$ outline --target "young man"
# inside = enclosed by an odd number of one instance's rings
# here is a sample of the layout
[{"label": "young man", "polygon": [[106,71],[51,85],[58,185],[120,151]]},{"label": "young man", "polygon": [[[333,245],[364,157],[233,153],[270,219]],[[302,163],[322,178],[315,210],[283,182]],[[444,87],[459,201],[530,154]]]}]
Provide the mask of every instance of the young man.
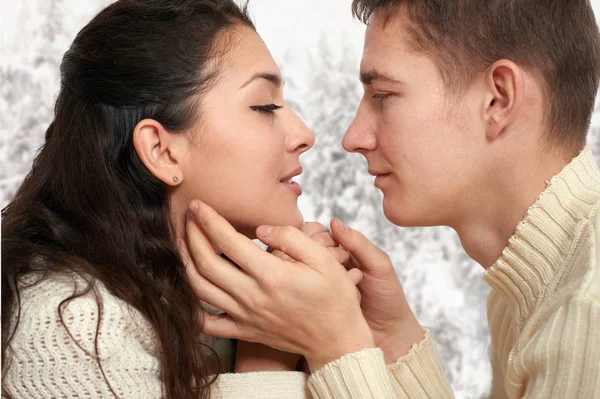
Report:
[{"label": "young man", "polygon": [[[467,253],[486,269],[485,279],[492,288],[488,304],[488,316],[492,338],[491,353],[494,375],[492,398],[594,398],[600,390],[600,171],[585,143],[600,74],[600,38],[591,6],[587,0],[511,0],[485,1],[463,0],[354,0],[353,13],[368,24],[360,76],[366,92],[342,144],[346,150],[363,154],[384,196],[383,206],[386,217],[399,226],[448,225],[456,230]],[[244,339],[303,354],[314,372],[308,383],[315,398],[452,397],[430,335],[421,328],[408,307],[387,256],[360,235],[336,221],[332,222],[332,236],[354,256],[352,264],[362,272],[360,305],[350,287],[360,273],[345,277],[339,263],[324,249],[293,228],[261,226],[256,233],[263,242],[289,255],[296,262],[282,261],[259,251],[232,231],[229,225],[207,206],[194,202],[191,207],[213,244],[246,272],[241,272],[217,256],[195,224],[189,224],[189,247],[197,267],[189,270],[200,297],[230,313],[225,319],[207,316],[205,330],[210,334]],[[208,280],[218,283],[205,290]]]}]

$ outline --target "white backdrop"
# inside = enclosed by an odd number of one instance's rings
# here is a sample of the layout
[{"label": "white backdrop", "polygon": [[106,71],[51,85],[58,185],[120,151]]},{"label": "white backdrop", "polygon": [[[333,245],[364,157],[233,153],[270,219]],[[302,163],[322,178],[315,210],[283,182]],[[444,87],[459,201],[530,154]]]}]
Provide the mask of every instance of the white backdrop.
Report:
[{"label": "white backdrop", "polygon": [[[344,153],[340,145],[341,138],[354,114],[361,90],[357,77],[365,27],[350,17],[350,0],[250,0],[250,10],[259,32],[281,67],[287,81],[286,97],[317,135],[317,145],[302,159],[306,170],[302,182],[305,192],[300,203],[306,219],[327,222],[331,216],[337,216],[363,232],[390,253],[409,300],[421,322],[432,330],[457,398],[478,398],[487,396],[491,375],[486,352],[489,340],[485,316],[485,302],[488,288],[481,279],[482,271],[462,250],[456,234],[448,228],[402,229],[390,225],[382,215],[380,194],[373,186],[362,157]],[[110,0],[0,0],[0,209],[8,203],[29,167],[49,122],[59,80],[58,67],[63,54],[80,28]],[[600,126],[600,114],[594,116],[590,142],[600,156],[600,141],[597,131]],[[597,16],[600,11],[600,0],[593,0]]]}]

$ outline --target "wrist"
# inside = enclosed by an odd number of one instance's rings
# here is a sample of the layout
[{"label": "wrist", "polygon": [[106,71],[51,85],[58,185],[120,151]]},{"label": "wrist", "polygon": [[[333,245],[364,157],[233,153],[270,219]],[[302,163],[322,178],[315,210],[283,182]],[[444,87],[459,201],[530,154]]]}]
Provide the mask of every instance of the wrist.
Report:
[{"label": "wrist", "polygon": [[377,347],[381,348],[384,354],[386,364],[393,364],[400,358],[408,354],[411,348],[416,344],[422,341],[425,337],[425,329],[414,319],[409,321],[401,323],[396,328],[391,331],[373,332],[374,337]]},{"label": "wrist", "polygon": [[369,348],[375,348],[376,346],[372,332],[368,328],[356,334],[347,334],[343,337],[336,338],[334,345],[330,342],[328,343],[326,348],[318,348],[313,355],[307,355],[306,358],[310,371],[313,373],[320,369],[329,363],[334,361],[348,354],[357,352]]}]

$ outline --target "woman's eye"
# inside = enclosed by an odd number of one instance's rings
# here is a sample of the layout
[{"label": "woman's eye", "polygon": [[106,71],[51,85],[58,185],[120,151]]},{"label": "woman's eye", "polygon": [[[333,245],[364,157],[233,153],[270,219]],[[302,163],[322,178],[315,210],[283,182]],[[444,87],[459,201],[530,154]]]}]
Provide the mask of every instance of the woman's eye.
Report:
[{"label": "woman's eye", "polygon": [[266,104],[268,105],[250,106],[251,110],[260,112],[265,113],[271,115],[273,115],[275,111],[276,111],[284,107],[280,106],[279,106],[275,104]]}]

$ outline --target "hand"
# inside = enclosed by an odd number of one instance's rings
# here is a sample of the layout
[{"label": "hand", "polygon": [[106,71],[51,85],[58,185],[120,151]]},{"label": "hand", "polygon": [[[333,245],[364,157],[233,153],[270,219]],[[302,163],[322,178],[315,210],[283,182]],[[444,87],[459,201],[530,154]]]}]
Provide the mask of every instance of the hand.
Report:
[{"label": "hand", "polygon": [[350,266],[361,270],[363,278],[358,287],[362,295],[361,306],[364,316],[372,332],[376,345],[384,351],[386,363],[391,364],[408,352],[413,344],[420,342],[424,337],[424,330],[416,319],[406,300],[401,284],[395,273],[389,256],[360,233],[346,226],[338,219],[333,219],[331,223],[332,234],[334,239],[351,254]]},{"label": "hand", "polygon": [[[237,341],[237,348],[235,370],[236,373],[259,371],[289,371],[296,370],[303,356],[281,351],[262,344],[243,341]],[[321,223],[312,222],[303,224],[301,231],[315,241],[326,247],[339,247],[325,227]],[[281,259],[293,261],[292,259],[281,251],[269,248],[266,250]],[[349,252],[342,250],[344,255],[343,261],[349,261]]]},{"label": "hand", "polygon": [[239,373],[261,371],[294,371],[302,357],[301,355],[294,354],[277,350],[262,344],[256,343],[252,343],[241,340],[237,342],[237,349],[235,367],[235,372]]},{"label": "hand", "polygon": [[[307,222],[301,226],[300,230],[314,241],[327,248],[339,263],[350,269],[350,253],[345,249],[340,247],[333,237],[330,231],[320,223],[316,222]],[[291,257],[280,251],[269,247],[267,251],[284,260],[294,261]],[[355,284],[359,284],[360,280],[356,280],[363,277],[357,273],[353,280]],[[356,293],[360,303],[361,298],[361,294],[357,287]]]},{"label": "hand", "polygon": [[[346,354],[374,346],[373,336],[361,310],[356,294],[355,281],[360,281],[361,273],[358,269],[346,270],[329,251],[293,227],[259,227],[256,235],[266,244],[290,256],[294,261],[282,260],[262,250],[246,237],[236,232],[230,224],[206,204],[194,200],[190,206],[195,217],[188,217],[186,239],[192,262],[188,262],[187,269],[189,280],[199,298],[226,312],[225,316],[204,314],[204,332],[209,335],[261,343],[279,350],[304,355],[312,371]],[[224,253],[234,264],[218,255]]]},{"label": "hand", "polygon": [[[302,225],[300,229],[302,232],[314,241],[329,249],[333,256],[337,259],[340,264],[347,264],[350,260],[350,253],[344,249],[340,247],[326,227],[317,222],[307,222]],[[281,251],[269,247],[267,251],[283,260],[294,261],[293,259]]]}]

